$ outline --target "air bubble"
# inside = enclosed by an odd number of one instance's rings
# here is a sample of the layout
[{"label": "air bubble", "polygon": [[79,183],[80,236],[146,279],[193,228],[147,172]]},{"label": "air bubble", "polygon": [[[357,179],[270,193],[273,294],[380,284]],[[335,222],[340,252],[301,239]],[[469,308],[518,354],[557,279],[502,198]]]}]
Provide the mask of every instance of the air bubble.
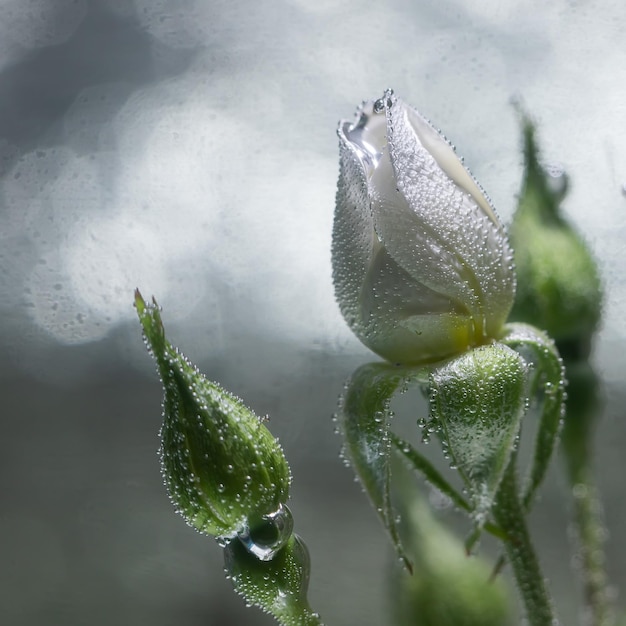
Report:
[{"label": "air bubble", "polygon": [[548,175],[546,181],[548,187],[555,197],[560,200],[563,199],[567,192],[568,184],[568,177],[562,165],[558,164],[548,164],[544,166]]}]

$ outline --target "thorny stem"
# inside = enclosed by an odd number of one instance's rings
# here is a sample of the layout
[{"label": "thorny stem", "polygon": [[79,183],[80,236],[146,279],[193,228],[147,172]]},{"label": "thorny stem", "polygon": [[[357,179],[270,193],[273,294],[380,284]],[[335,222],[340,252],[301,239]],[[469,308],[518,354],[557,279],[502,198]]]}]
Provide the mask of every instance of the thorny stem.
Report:
[{"label": "thorny stem", "polygon": [[510,538],[503,543],[513,570],[520,595],[524,603],[529,626],[555,626],[558,622],[554,613],[552,604],[536,554],[531,542],[526,523],[526,515],[519,497],[516,472],[516,455],[513,455],[504,476],[497,495],[493,512],[496,521]]}]

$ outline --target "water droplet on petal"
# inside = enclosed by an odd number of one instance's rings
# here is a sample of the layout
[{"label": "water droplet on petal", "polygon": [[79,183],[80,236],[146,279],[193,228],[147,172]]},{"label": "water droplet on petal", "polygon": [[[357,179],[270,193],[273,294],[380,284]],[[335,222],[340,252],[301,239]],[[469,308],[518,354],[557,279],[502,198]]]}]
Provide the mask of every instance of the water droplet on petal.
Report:
[{"label": "water droplet on petal", "polygon": [[384,91],[384,96],[374,102],[373,109],[374,113],[382,113],[385,109],[385,105],[391,107],[393,102],[392,98],[393,98],[394,93],[393,89],[389,88]]}]

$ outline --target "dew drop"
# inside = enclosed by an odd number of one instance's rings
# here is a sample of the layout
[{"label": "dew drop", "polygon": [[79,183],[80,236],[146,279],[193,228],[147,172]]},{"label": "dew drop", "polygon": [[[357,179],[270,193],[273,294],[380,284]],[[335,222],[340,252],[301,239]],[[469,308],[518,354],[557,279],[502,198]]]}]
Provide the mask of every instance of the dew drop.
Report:
[{"label": "dew drop", "polygon": [[385,90],[383,97],[379,99],[374,102],[373,109],[374,113],[382,113],[385,109],[385,105],[391,107],[393,102],[392,99],[394,93],[393,89],[389,88]]},{"label": "dew drop", "polygon": [[239,539],[248,551],[262,561],[270,561],[288,541],[293,531],[293,519],[290,509],[285,505],[281,504],[275,512],[263,516],[257,521],[247,523],[243,530],[238,533]]},{"label": "dew drop", "polygon": [[216,537],[216,541],[220,547],[224,548],[230,543],[233,538],[232,536],[219,536],[221,537]]}]

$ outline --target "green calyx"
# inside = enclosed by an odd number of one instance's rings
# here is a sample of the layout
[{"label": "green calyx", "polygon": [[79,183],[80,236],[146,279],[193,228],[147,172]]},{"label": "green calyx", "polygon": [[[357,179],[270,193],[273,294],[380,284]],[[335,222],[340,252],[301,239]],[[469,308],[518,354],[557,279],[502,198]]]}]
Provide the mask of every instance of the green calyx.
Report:
[{"label": "green calyx", "polygon": [[201,532],[219,537],[229,537],[249,531],[250,525],[264,519],[272,520],[275,513],[281,510],[289,495],[290,471],[281,447],[259,418],[238,398],[206,378],[179,352],[166,340],[159,309],[155,301],[148,305],[137,290],[135,304],[148,347],[155,359],[164,389],[161,447],[162,470],[171,499],[177,510],[191,526]]},{"label": "green calyx", "polygon": [[522,120],[524,141],[525,176],[517,210],[510,231],[510,239],[514,249],[518,280],[515,303],[510,317],[511,321],[523,321],[545,330],[557,343],[564,357],[570,355],[577,358],[588,354],[591,337],[600,319],[602,295],[598,267],[586,243],[561,214],[560,204],[567,190],[567,177],[562,171],[555,176],[540,164],[533,123],[525,115]]},{"label": "green calyx", "polygon": [[437,433],[445,451],[463,479],[472,501],[472,516],[478,529],[482,528],[487,520],[502,477],[515,448],[521,422],[528,405],[528,365],[517,352],[500,343],[471,350],[434,369],[431,375],[430,393],[431,421],[429,427]]},{"label": "green calyx", "polygon": [[[535,495],[545,476],[559,438],[564,408],[565,384],[563,364],[553,341],[536,329],[524,323],[505,326],[501,342],[473,349],[446,361],[426,367],[402,367],[380,362],[363,365],[354,372],[340,401],[337,419],[344,438],[344,456],[353,468],[389,534],[398,556],[409,570],[413,570],[411,555],[405,544],[392,498],[392,462],[395,455],[453,503],[458,509],[466,511],[474,523],[474,530],[465,543],[470,552],[484,530],[506,542],[508,535],[492,518],[494,503],[507,468],[516,464],[516,449],[522,421],[527,412],[532,397],[539,400],[537,429],[530,463],[519,496],[524,512],[529,512]],[[445,455],[462,478],[468,498],[461,494],[414,445],[392,432],[390,402],[398,391],[415,384],[429,390],[430,421],[421,420],[424,441],[434,432],[441,443]]]}]

